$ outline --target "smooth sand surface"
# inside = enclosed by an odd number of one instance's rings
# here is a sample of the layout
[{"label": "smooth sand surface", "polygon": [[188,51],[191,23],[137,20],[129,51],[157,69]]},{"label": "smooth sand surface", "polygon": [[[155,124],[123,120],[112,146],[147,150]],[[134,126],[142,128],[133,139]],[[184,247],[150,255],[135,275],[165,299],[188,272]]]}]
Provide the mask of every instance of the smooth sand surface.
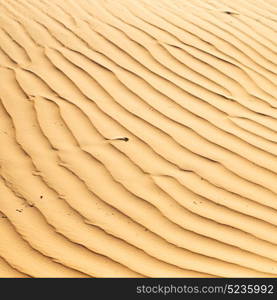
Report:
[{"label": "smooth sand surface", "polygon": [[277,2],[269,0],[1,0],[0,8],[0,277],[277,277],[277,78],[276,74],[277,56]]}]

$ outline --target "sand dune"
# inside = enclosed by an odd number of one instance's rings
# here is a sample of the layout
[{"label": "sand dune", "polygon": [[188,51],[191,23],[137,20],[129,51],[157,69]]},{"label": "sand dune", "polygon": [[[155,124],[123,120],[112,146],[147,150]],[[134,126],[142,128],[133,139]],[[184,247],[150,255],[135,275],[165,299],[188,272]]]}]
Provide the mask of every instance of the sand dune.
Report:
[{"label": "sand dune", "polygon": [[277,84],[276,1],[269,0],[6,0],[0,1],[0,261],[0,277],[277,277]]}]

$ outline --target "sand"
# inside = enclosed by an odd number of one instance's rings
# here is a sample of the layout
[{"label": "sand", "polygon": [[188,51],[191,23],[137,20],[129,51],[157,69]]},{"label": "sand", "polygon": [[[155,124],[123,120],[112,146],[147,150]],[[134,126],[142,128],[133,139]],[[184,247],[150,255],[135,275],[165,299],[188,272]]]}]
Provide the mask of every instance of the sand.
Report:
[{"label": "sand", "polygon": [[277,2],[269,0],[9,0],[1,0],[0,6],[0,277],[277,277],[277,84],[276,23]]}]

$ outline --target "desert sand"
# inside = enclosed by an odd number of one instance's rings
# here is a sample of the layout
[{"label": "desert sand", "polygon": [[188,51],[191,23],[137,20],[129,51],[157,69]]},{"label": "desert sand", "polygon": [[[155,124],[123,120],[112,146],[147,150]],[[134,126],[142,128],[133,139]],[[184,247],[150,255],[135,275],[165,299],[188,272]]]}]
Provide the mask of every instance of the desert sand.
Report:
[{"label": "desert sand", "polygon": [[277,277],[277,78],[276,74],[277,56],[277,2],[272,0],[1,0],[0,6],[0,277]]}]

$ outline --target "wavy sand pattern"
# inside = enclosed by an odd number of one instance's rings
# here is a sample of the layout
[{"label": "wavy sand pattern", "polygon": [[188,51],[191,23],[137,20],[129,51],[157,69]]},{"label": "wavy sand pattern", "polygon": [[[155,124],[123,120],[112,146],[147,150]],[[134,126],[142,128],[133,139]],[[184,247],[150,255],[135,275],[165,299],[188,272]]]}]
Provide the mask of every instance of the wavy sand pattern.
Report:
[{"label": "wavy sand pattern", "polygon": [[0,6],[0,277],[277,277],[277,138],[276,63],[277,1],[268,0],[20,0],[1,0]]}]

